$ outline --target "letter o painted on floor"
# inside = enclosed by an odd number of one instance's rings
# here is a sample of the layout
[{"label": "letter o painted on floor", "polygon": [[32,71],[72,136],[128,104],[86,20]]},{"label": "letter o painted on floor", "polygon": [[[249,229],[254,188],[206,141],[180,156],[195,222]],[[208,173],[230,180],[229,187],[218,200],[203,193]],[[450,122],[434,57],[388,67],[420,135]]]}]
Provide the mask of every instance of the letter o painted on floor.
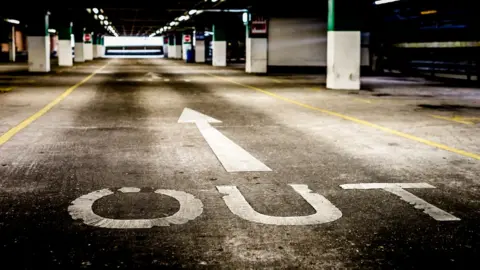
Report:
[{"label": "letter o painted on floor", "polygon": [[[202,214],[203,210],[203,206],[202,202],[191,194],[182,191],[158,189],[154,191],[154,193],[161,194],[175,198],[180,203],[180,209],[173,215],[166,217],[151,219],[138,219],[128,220],[104,218],[94,213],[92,207],[95,201],[101,198],[114,194],[110,189],[101,189],[82,196],[73,201],[72,204],[68,208],[68,212],[74,220],[83,220],[83,223],[87,225],[103,228],[118,229],[134,229],[151,228],[157,226],[170,226],[170,224],[184,224],[196,218]],[[124,187],[118,190],[123,193],[136,193],[140,192],[140,188]]]}]

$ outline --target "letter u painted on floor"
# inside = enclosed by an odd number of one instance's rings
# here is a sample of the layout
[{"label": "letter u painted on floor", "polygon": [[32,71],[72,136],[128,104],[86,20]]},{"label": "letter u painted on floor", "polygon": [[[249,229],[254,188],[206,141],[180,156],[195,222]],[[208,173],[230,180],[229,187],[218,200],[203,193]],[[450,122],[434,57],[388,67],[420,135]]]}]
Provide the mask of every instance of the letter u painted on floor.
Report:
[{"label": "letter u painted on floor", "polygon": [[[115,193],[108,189],[102,189],[82,196],[73,201],[71,205],[68,207],[68,211],[74,220],[82,220],[87,225],[103,228],[118,229],[136,229],[151,228],[155,226],[168,226],[171,224],[184,224],[191,220],[192,220],[201,215],[203,211],[203,205],[201,201],[190,194],[182,191],[157,189],[154,193],[161,194],[175,198],[180,203],[180,209],[173,215],[166,217],[151,219],[141,219],[127,220],[104,218],[94,213],[92,207],[95,201],[103,197],[114,194]],[[125,187],[118,190],[119,192],[126,193],[136,193],[141,192],[139,188]]]},{"label": "letter u painted on floor", "polygon": [[257,212],[253,209],[236,186],[217,186],[218,191],[223,194],[224,194],[223,199],[232,213],[246,220],[253,222],[271,225],[314,225],[332,222],[342,217],[342,212],[337,208],[328,200],[320,194],[314,193],[309,189],[307,185],[297,185],[291,184],[290,186],[310,204],[316,211],[316,213],[308,216],[295,216],[281,217],[265,215]]}]

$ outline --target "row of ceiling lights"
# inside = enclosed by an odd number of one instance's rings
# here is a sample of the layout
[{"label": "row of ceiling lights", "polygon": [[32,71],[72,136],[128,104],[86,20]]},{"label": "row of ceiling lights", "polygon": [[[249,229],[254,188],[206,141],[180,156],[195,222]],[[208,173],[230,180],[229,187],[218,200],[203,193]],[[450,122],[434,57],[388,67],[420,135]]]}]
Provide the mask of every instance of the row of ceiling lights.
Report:
[{"label": "row of ceiling lights", "polygon": [[[151,37],[155,36],[171,29],[171,28],[176,26],[180,24],[180,22],[189,20],[192,16],[199,14],[203,12],[202,10],[198,10],[192,9],[187,13],[175,19],[171,22],[169,23],[165,26],[157,30],[149,36]],[[223,2],[227,0],[203,0],[206,2],[210,2],[214,3],[218,1]]]},{"label": "row of ceiling lights", "polygon": [[171,28],[180,24],[180,22],[189,20],[191,17],[192,16],[199,14],[203,12],[202,10],[196,10],[194,9],[175,19],[171,22],[169,23],[165,26],[159,29],[155,32],[150,35],[150,37],[152,37],[158,34],[160,34],[171,29]]},{"label": "row of ceiling lights", "polygon": [[108,31],[113,35],[117,37],[119,36],[116,30],[112,25],[112,23],[108,21],[108,17],[104,15],[104,13],[103,9],[93,8],[88,8],[86,9],[89,14],[93,12],[95,20],[100,20],[100,24]]}]

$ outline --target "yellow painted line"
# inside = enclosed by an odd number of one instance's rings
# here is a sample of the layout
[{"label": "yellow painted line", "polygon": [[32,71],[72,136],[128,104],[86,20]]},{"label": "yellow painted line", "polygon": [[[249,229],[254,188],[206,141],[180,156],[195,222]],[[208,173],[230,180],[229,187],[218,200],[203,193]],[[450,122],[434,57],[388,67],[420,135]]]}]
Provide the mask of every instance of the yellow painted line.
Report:
[{"label": "yellow painted line", "polygon": [[452,117],[448,117],[436,115],[430,115],[431,117],[448,121],[465,124],[468,125],[474,125],[475,123],[467,120],[475,120],[474,118],[472,119],[471,118],[469,119],[461,117],[456,116]]},{"label": "yellow painted line", "polygon": [[328,89],[325,88],[310,88],[310,90],[317,91],[323,91]]},{"label": "yellow painted line", "polygon": [[269,78],[270,80],[276,83],[283,83],[283,81],[279,79]]},{"label": "yellow painted line", "polygon": [[6,88],[0,88],[0,92],[6,92],[10,91],[14,89],[13,87],[8,87]]},{"label": "yellow painted line", "polygon": [[15,135],[22,130],[28,126],[33,122],[45,114],[56,105],[59,103],[72,93],[74,90],[82,85],[92,78],[97,73],[108,65],[108,63],[94,72],[75,85],[69,88],[55,99],[48,104],[40,110],[19,124],[0,136],[0,146],[7,142],[9,140]]},{"label": "yellow painted line", "polygon": [[354,98],[354,100],[361,102],[367,103],[371,104],[376,102],[368,99],[358,98]]},{"label": "yellow painted line", "polygon": [[370,122],[346,115],[332,111],[316,107],[285,97],[263,89],[248,85],[240,83],[223,77],[214,75],[207,72],[206,74],[231,83],[234,84],[257,91],[276,98],[299,106],[305,108],[347,120],[379,130],[401,137],[425,144],[436,148],[451,152],[467,157],[475,159],[480,160],[480,155],[451,147],[425,139],[416,136],[392,129],[375,124]]}]

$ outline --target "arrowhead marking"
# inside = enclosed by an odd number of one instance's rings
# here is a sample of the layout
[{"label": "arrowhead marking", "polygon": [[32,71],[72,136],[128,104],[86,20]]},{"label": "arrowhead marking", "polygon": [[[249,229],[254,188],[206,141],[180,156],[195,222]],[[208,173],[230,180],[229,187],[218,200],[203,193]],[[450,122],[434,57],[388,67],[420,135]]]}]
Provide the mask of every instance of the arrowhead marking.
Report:
[{"label": "arrowhead marking", "polygon": [[216,119],[198,112],[194,110],[187,108],[185,108],[182,113],[179,119],[178,118],[178,123],[195,123],[199,122],[218,123],[222,123],[222,121]]}]

